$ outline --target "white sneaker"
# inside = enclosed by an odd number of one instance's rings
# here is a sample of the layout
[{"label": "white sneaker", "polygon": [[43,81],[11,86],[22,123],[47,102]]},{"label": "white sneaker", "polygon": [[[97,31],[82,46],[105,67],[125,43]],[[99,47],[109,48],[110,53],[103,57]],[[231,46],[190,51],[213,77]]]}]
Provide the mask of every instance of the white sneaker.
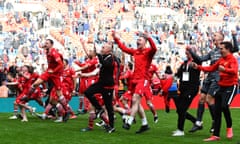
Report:
[{"label": "white sneaker", "polygon": [[32,112],[35,113],[36,111],[36,107],[32,107]]},{"label": "white sneaker", "polygon": [[96,126],[102,127],[106,124],[105,123],[104,121],[101,121],[94,124],[98,125]]},{"label": "white sneaker", "polygon": [[184,131],[178,130],[174,131],[175,132],[171,135],[174,136],[184,136]]},{"label": "white sneaker", "polygon": [[202,126],[203,124],[203,122],[201,121],[197,121],[194,123],[198,126]]},{"label": "white sneaker", "polygon": [[15,115],[14,115],[10,117],[9,118],[9,119],[14,120],[14,119],[18,119],[19,118]]},{"label": "white sneaker", "polygon": [[53,121],[57,123],[63,122],[63,117],[58,117],[57,120]]},{"label": "white sneaker", "polygon": [[22,119],[21,122],[28,122],[28,120],[26,119]]},{"label": "white sneaker", "polygon": [[128,116],[127,115],[123,115],[122,117],[123,123],[125,123],[127,119]]},{"label": "white sneaker", "polygon": [[46,119],[46,114],[44,112],[43,114],[35,113],[36,116],[41,119],[44,120]]}]

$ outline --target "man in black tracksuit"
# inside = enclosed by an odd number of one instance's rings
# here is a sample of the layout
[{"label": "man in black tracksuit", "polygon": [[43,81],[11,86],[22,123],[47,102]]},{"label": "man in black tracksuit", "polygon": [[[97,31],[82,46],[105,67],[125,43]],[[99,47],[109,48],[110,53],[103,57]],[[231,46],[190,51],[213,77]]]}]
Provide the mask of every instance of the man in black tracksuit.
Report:
[{"label": "man in black tracksuit", "polygon": [[112,53],[113,44],[110,42],[108,42],[104,44],[101,51],[101,54],[97,54],[99,60],[100,66],[99,78],[98,82],[97,82],[89,87],[84,93],[96,110],[96,117],[99,118],[104,111],[100,105],[99,104],[94,95],[94,94],[99,93],[101,93],[107,110],[109,121],[109,125],[106,129],[108,133],[111,133],[115,131],[114,124],[114,113],[112,103],[113,98],[114,82],[114,61],[115,57]]},{"label": "man in black tracksuit", "polygon": [[194,98],[198,93],[199,89],[200,81],[199,76],[200,78],[200,71],[193,68],[192,66],[192,62],[194,62],[200,64],[202,63],[199,61],[193,61],[191,55],[187,49],[186,52],[187,60],[185,60],[183,64],[179,67],[177,73],[174,75],[179,78],[179,82],[178,89],[180,93],[178,97],[175,99],[175,103],[177,110],[178,117],[177,126],[177,130],[173,132],[173,135],[171,136],[184,136],[184,127],[185,119],[188,119],[194,123],[196,122],[196,118],[195,118],[190,114],[187,111]]}]

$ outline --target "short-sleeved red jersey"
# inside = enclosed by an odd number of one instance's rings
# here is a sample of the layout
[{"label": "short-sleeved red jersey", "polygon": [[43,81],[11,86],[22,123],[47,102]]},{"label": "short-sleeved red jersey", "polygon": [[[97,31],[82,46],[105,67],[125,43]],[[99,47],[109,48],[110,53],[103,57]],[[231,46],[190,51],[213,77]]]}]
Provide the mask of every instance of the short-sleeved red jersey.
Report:
[{"label": "short-sleeved red jersey", "polygon": [[53,73],[62,73],[64,68],[63,62],[63,58],[61,54],[54,48],[51,48],[47,54],[48,69],[46,70],[53,70]]}]

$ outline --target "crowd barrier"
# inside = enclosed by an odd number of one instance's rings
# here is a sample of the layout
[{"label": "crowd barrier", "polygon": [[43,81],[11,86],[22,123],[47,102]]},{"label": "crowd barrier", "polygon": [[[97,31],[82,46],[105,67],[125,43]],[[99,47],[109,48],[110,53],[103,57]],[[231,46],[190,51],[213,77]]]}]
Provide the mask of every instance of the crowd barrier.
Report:
[{"label": "crowd barrier", "polygon": [[[7,98],[0,98],[0,112],[13,112],[13,103],[15,99],[15,97],[9,97]],[[157,110],[162,110],[165,108],[164,101],[163,97],[159,96],[154,96],[152,101],[154,105]],[[74,111],[77,111],[79,104],[79,97],[77,96],[73,96],[71,102],[70,100],[70,104]],[[232,104],[231,105],[232,108],[239,108],[240,106],[240,94],[237,94],[233,100]],[[171,88],[169,89],[169,93],[171,97],[177,97],[177,91],[176,93],[177,87],[176,89],[176,84],[173,84]],[[29,104],[30,105],[37,108],[36,109],[37,112],[42,112],[45,110],[34,101],[30,101]],[[190,107],[191,108],[196,109],[198,105],[199,95],[197,95],[194,99]],[[147,111],[148,107],[145,99],[143,96],[142,103],[143,106]],[[170,106],[171,109],[175,109],[176,108],[174,103],[173,100],[174,99],[171,99]],[[45,101],[45,98],[44,99]],[[207,108],[207,105],[206,106]]]}]

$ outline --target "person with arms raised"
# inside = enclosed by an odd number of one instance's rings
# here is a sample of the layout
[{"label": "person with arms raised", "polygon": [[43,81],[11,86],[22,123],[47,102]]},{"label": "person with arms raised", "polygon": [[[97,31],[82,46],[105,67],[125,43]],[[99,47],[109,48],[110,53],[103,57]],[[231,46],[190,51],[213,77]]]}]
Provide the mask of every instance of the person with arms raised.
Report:
[{"label": "person with arms raised", "polygon": [[[150,80],[148,71],[152,62],[153,57],[155,54],[157,50],[156,46],[152,39],[148,33],[145,33],[139,34],[139,38],[137,40],[137,49],[128,48],[120,41],[120,37],[118,35],[115,31],[113,31],[112,35],[114,39],[114,40],[122,51],[127,53],[133,56],[134,60],[134,67],[132,83],[134,93],[133,91],[132,103],[131,112],[130,116],[125,123],[124,122],[123,128],[128,130],[132,124],[134,120],[134,118],[137,112],[138,112],[142,120],[142,124],[141,128],[135,133],[141,133],[148,130],[149,128],[146,116],[143,108],[141,104],[141,99],[144,93],[145,88],[149,86],[150,85],[149,78]],[[145,47],[148,41],[150,45],[150,48]]]}]

